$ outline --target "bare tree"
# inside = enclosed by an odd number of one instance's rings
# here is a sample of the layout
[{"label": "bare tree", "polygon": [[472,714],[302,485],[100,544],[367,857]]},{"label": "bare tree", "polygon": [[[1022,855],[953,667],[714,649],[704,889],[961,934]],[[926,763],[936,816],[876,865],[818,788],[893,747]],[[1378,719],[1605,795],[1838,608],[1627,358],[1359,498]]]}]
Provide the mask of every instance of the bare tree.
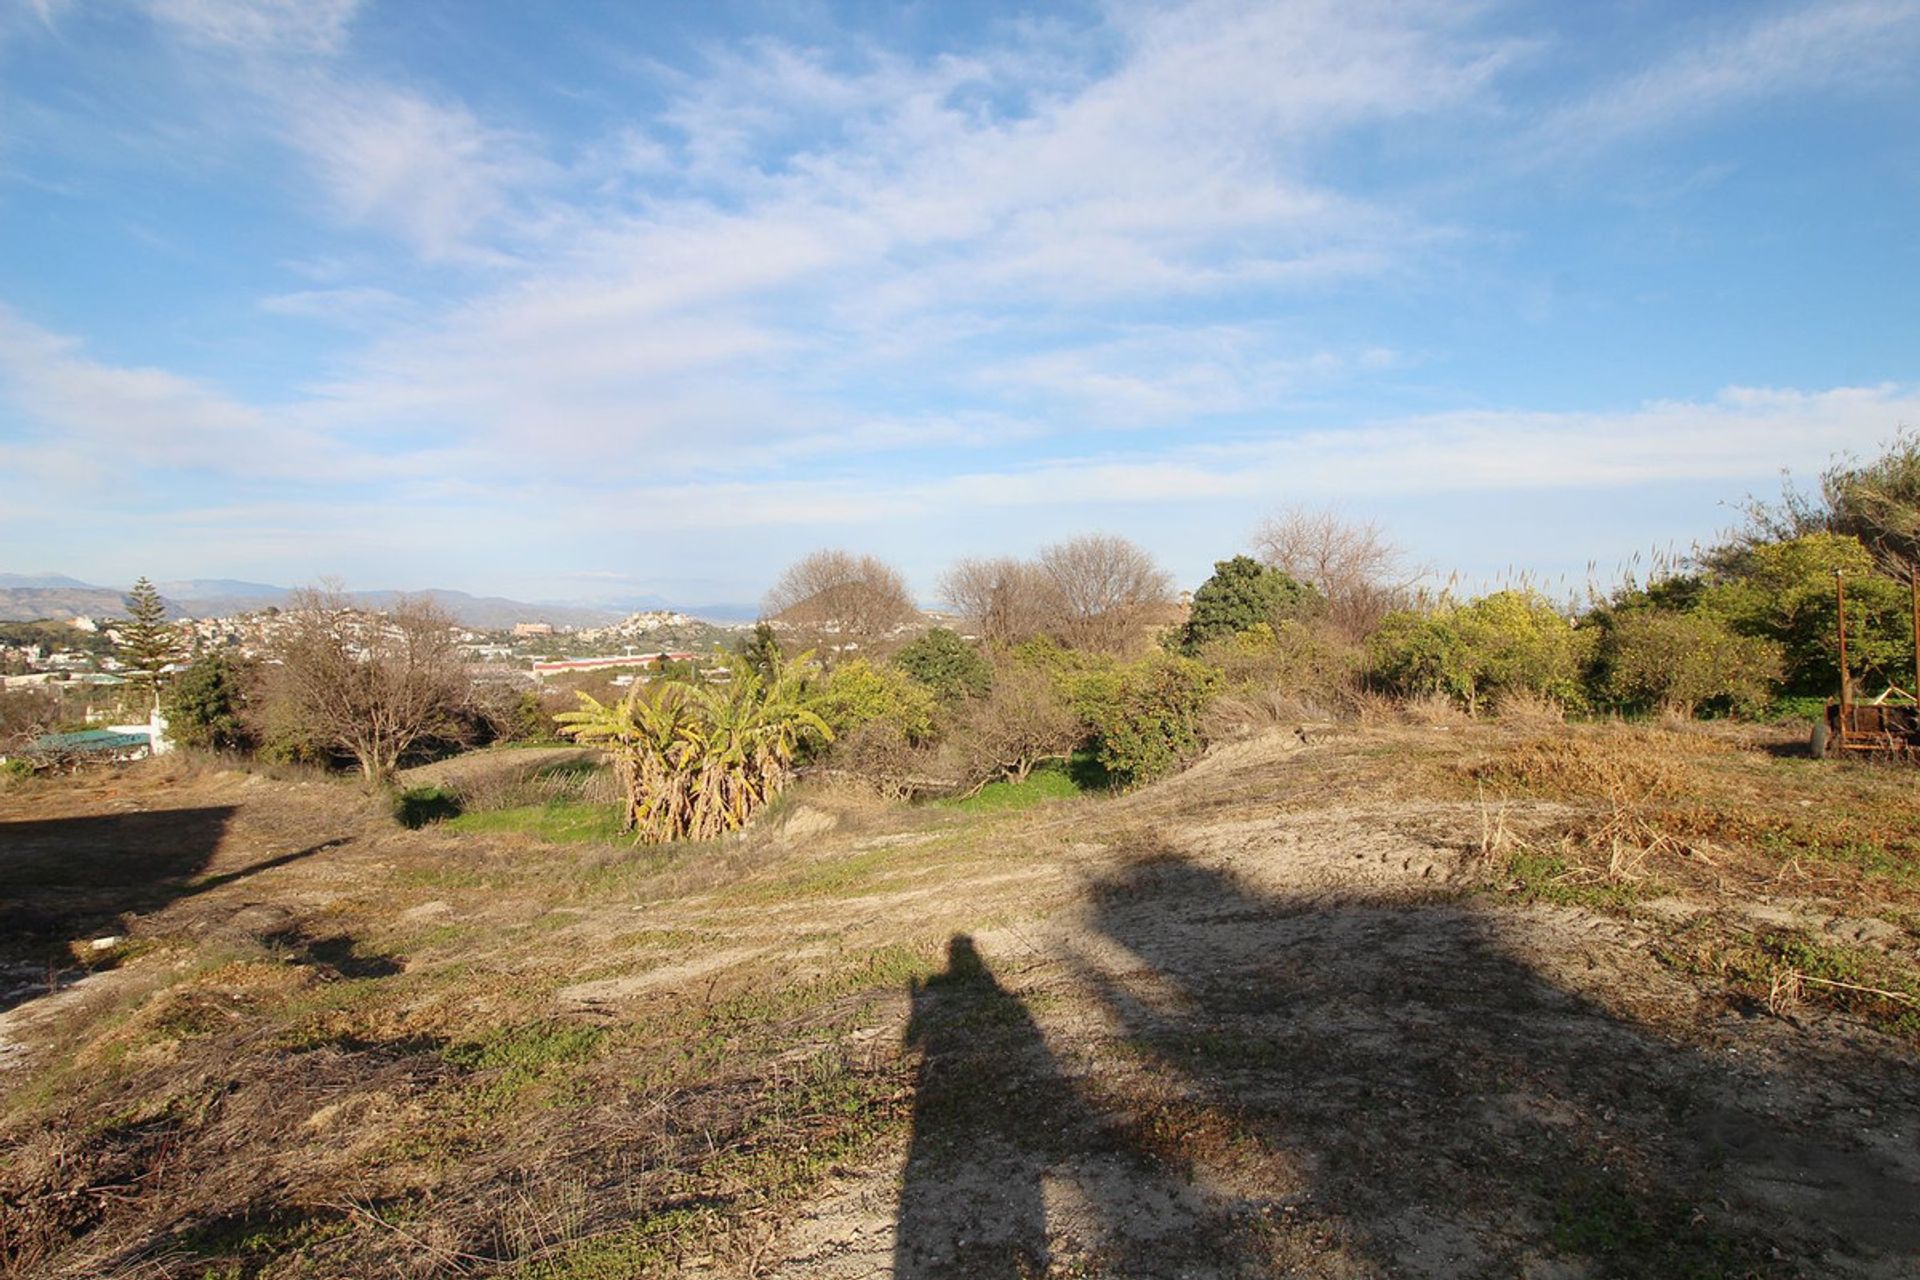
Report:
[{"label": "bare tree", "polygon": [[1386,614],[1404,603],[1423,573],[1409,566],[1402,552],[1386,538],[1376,522],[1350,520],[1331,508],[1314,509],[1294,505],[1263,521],[1253,538],[1255,553],[1266,563],[1319,590],[1326,599],[1326,620],[1350,641],[1368,635]]},{"label": "bare tree", "polygon": [[1121,652],[1145,642],[1149,626],[1173,607],[1174,596],[1171,576],[1157,565],[1147,551],[1126,539],[1110,534],[1085,534],[1043,549],[1038,561],[1055,591],[1060,613],[1055,632],[1068,645],[1103,652]]},{"label": "bare tree", "polygon": [[428,599],[403,597],[386,614],[357,611],[335,586],[295,591],[282,615],[273,653],[278,665],[270,679],[269,699],[278,704],[277,710],[323,745],[353,754],[368,781],[389,780],[408,751],[429,739],[460,736],[472,689],[452,617]]},{"label": "bare tree", "polygon": [[1011,557],[959,560],[941,577],[940,598],[966,619],[975,634],[990,645],[1013,645],[1044,633],[1060,619],[1066,610],[1052,579],[1038,564]]},{"label": "bare tree", "polygon": [[1022,782],[1041,760],[1067,758],[1086,735],[1085,726],[1062,699],[1045,671],[1015,666],[999,672],[989,697],[969,705],[949,742],[959,770],[976,792],[994,779]]},{"label": "bare tree", "polygon": [[902,574],[876,557],[835,549],[823,549],[809,554],[783,572],[763,602],[763,616],[781,629],[796,634],[804,641],[832,649],[873,649],[919,616]]},{"label": "bare tree", "polygon": [[56,691],[42,687],[0,690],[0,757],[19,752],[29,747],[40,736],[49,732],[61,718],[61,698]]}]

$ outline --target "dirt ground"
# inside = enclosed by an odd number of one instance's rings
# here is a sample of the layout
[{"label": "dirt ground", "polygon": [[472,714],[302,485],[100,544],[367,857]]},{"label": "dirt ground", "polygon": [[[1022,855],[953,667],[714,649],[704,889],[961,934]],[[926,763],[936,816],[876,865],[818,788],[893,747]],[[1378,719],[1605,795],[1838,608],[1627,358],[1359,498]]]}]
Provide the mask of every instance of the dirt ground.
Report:
[{"label": "dirt ground", "polygon": [[[1909,781],[1884,771],[1796,760],[1781,740],[1597,728],[1398,727],[1239,742],[1157,787],[985,817],[803,793],[748,837],[659,854],[403,830],[349,787],[155,765],[0,794],[0,901],[13,980],[0,1017],[0,1258],[17,1275],[76,1276],[1433,1276],[1906,1276],[1920,1274],[1920,1087],[1908,981],[1920,935]],[[46,974],[46,955],[75,941],[93,971]]]}]

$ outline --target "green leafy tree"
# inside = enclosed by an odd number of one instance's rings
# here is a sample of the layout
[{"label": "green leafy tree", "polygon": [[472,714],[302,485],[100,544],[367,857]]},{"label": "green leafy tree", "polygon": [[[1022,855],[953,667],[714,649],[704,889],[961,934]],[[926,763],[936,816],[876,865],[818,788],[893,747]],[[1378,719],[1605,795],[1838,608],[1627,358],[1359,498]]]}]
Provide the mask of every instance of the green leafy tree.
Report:
[{"label": "green leafy tree", "polygon": [[805,657],[778,669],[770,681],[749,670],[740,672],[726,686],[703,686],[674,682],[634,685],[620,702],[607,704],[580,692],[581,709],[556,716],[563,734],[607,748],[623,793],[623,829],[648,843],[711,838],[742,827],[777,796],[790,779],[796,757],[811,740],[832,741],[832,729],[808,705],[808,683],[817,669]]},{"label": "green leafy tree", "polygon": [[1214,572],[1194,594],[1188,620],[1180,635],[1180,650],[1190,657],[1208,643],[1262,625],[1271,625],[1310,610],[1321,598],[1313,588],[1303,585],[1284,572],[1244,555],[1215,563]]},{"label": "green leafy tree", "polygon": [[921,743],[933,738],[937,708],[933,692],[902,671],[889,667],[877,667],[863,658],[855,658],[836,667],[809,704],[838,738],[869,723],[883,722],[894,727],[910,742]]},{"label": "green leafy tree", "polygon": [[1632,708],[1662,708],[1690,716],[1703,707],[1740,714],[1754,714],[1764,709],[1783,665],[1780,647],[1772,640],[1735,633],[1722,619],[1703,612],[1684,613],[1658,609],[1630,609],[1615,615],[1603,634],[1597,668],[1605,673],[1599,683],[1602,695],[1616,705]]},{"label": "green leafy tree", "polygon": [[129,619],[118,627],[117,649],[121,661],[134,685],[151,704],[157,705],[162,674],[165,667],[179,659],[184,650],[179,631],[167,621],[165,603],[152,583],[143,575],[125,598]]},{"label": "green leafy tree", "polygon": [[1856,536],[1817,532],[1782,541],[1750,546],[1717,561],[1710,584],[1699,594],[1697,608],[1722,620],[1734,632],[1778,643],[1784,656],[1783,682],[1787,693],[1806,695],[1830,694],[1838,687],[1838,660],[1836,572],[1844,579],[1847,595],[1849,660],[1855,677],[1899,684],[1909,683],[1913,632],[1908,588],[1876,572],[1875,557]]},{"label": "green leafy tree", "polygon": [[1556,608],[1534,592],[1502,590],[1463,604],[1449,602],[1429,612],[1401,611],[1389,615],[1369,642],[1368,651],[1374,677],[1400,694],[1444,693],[1458,700],[1474,715],[1489,699],[1508,692],[1530,692],[1570,705],[1583,700],[1582,675],[1590,657],[1591,632],[1577,630]]},{"label": "green leafy tree", "polygon": [[987,696],[993,684],[993,666],[976,648],[949,628],[932,628],[894,655],[893,664],[945,701]]},{"label": "green leafy tree", "polygon": [[245,750],[253,744],[253,734],[247,713],[252,674],[244,662],[218,651],[195,660],[172,683],[163,701],[163,710],[168,722],[167,736],[180,746],[222,751]]}]

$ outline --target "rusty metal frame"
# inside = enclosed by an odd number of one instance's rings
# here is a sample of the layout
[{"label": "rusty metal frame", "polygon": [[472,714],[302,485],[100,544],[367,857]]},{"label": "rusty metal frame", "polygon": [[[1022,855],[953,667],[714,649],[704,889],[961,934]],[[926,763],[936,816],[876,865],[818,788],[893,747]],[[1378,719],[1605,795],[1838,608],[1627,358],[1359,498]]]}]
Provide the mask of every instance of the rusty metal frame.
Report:
[{"label": "rusty metal frame", "polygon": [[1915,649],[1914,664],[1915,682],[1914,701],[1893,703],[1878,700],[1863,704],[1855,702],[1847,650],[1846,596],[1843,571],[1835,570],[1837,610],[1836,625],[1839,654],[1839,699],[1827,705],[1826,718],[1829,733],[1828,752],[1834,755],[1848,752],[1920,761],[1920,565],[1910,572],[1910,591],[1914,622]]}]

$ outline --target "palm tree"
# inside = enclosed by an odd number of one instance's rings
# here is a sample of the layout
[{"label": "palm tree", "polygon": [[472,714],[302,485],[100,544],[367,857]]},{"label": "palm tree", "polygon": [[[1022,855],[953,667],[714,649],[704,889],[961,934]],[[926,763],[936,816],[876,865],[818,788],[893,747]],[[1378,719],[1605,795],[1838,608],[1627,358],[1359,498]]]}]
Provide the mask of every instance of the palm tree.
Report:
[{"label": "palm tree", "polygon": [[790,778],[797,753],[811,740],[832,741],[831,729],[807,704],[807,684],[814,668],[808,656],[776,669],[769,680],[744,669],[725,687],[690,686],[676,681],[634,686],[621,701],[607,705],[581,692],[581,709],[556,716],[562,732],[580,741],[603,744],[611,754],[624,797],[623,829],[646,843],[711,838],[743,826],[778,795]]}]

